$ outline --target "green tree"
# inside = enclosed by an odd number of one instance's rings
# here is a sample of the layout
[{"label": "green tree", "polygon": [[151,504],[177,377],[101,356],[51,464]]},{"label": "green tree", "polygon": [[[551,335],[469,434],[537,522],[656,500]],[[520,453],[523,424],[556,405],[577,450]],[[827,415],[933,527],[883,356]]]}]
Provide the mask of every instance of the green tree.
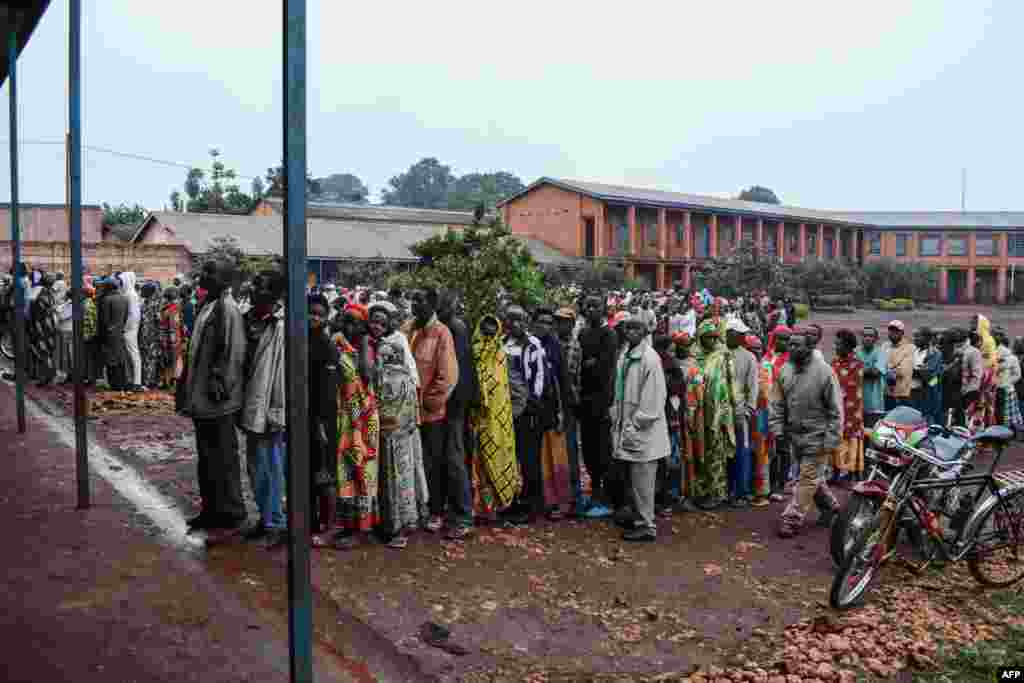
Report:
[{"label": "green tree", "polygon": [[448,197],[455,180],[449,167],[440,163],[437,158],[427,157],[411,166],[406,172],[391,178],[388,182],[389,188],[383,191],[383,203],[389,205],[436,209],[444,209],[448,207]]},{"label": "green tree", "polygon": [[145,208],[138,204],[130,205],[124,203],[114,206],[104,202],[102,204],[104,225],[137,224],[141,222],[147,215]]},{"label": "green tree", "polygon": [[181,192],[177,190],[171,192],[169,199],[173,211],[182,211],[184,208],[184,201]]},{"label": "green tree", "polygon": [[918,301],[930,301],[936,299],[939,270],[930,264],[900,262],[893,259],[871,260],[863,266],[865,299],[887,298],[908,298]]},{"label": "green tree", "polygon": [[[279,198],[283,198],[285,195],[286,185],[283,165],[268,168],[265,176],[266,186],[266,192],[265,196]],[[321,193],[319,181],[313,178],[307,170],[306,189],[306,193],[307,199],[312,199]]]},{"label": "green tree", "polygon": [[753,289],[765,289],[773,293],[782,293],[792,286],[792,273],[774,259],[763,255],[753,240],[744,240],[731,253],[722,258],[696,265],[692,271],[697,287],[706,287],[717,295],[729,297],[741,295]]},{"label": "green tree", "polygon": [[276,255],[269,255],[253,256],[245,254],[240,245],[238,237],[231,235],[210,238],[206,246],[206,251],[195,256],[193,260],[193,279],[197,279],[200,273],[202,264],[208,261],[228,261],[234,264],[243,277],[249,277],[262,270],[268,269],[280,264],[282,259]]},{"label": "green tree", "polygon": [[765,203],[773,204],[777,205],[781,203],[778,197],[771,189],[758,185],[754,185],[742,191],[737,198],[741,200]]},{"label": "green tree", "polygon": [[220,161],[221,151],[215,148],[210,150],[211,164],[209,174],[198,168],[193,168],[188,171],[185,183],[185,192],[188,197],[187,206],[189,212],[212,213],[247,213],[255,203],[253,197],[241,191],[236,171]]},{"label": "green tree", "polygon": [[499,219],[485,227],[470,227],[461,233],[453,231],[441,236],[435,236],[414,245],[410,250],[421,259],[421,265],[413,272],[403,273],[392,277],[388,285],[409,289],[429,284],[459,292],[465,305],[467,325],[474,327],[483,314],[498,312],[502,301],[510,301],[526,306],[535,306],[545,299],[544,277],[524,243],[515,238]]},{"label": "green tree", "polygon": [[251,186],[251,195],[254,202],[257,201],[265,196],[265,189],[263,180],[259,177],[255,177],[252,181]]},{"label": "green tree", "polygon": [[349,202],[356,203],[367,203],[369,196],[369,189],[359,177],[350,173],[330,174],[323,178],[316,179],[319,191],[315,198],[319,201]]},{"label": "green tree", "polygon": [[486,210],[493,210],[499,200],[522,191],[525,187],[521,180],[514,174],[503,171],[489,173],[468,173],[455,180],[449,193],[447,205],[449,209],[466,211],[473,210],[480,205],[484,206]]}]

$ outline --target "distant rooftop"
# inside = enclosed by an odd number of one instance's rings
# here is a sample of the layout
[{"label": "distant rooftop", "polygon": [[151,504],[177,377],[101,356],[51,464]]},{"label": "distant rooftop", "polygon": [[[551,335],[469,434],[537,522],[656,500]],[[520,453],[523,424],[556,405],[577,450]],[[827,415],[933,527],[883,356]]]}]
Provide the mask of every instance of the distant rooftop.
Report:
[{"label": "distant rooftop", "polygon": [[[447,225],[473,225],[475,215],[471,212],[350,203],[337,203],[307,202],[306,214],[308,218],[350,219],[365,221],[420,223]],[[278,198],[264,198],[263,201],[278,213],[283,213],[283,200]]]},{"label": "distant rooftop", "polygon": [[982,227],[1005,228],[1024,228],[1024,211],[968,211],[964,212],[954,211],[835,211],[829,213],[848,221],[862,223],[880,227],[933,228],[973,228]]}]

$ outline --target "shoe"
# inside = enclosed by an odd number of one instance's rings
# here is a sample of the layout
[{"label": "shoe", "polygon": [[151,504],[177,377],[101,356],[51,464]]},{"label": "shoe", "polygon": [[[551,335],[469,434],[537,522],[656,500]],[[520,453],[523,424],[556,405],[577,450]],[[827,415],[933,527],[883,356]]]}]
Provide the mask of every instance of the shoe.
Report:
[{"label": "shoe", "polygon": [[785,500],[785,496],[781,493],[777,492],[773,492],[775,493],[770,494],[769,499],[772,502],[781,502]]},{"label": "shoe", "polygon": [[624,541],[635,542],[656,542],[656,533],[654,530],[647,528],[637,528],[631,530],[625,531],[622,536]]},{"label": "shoe", "polygon": [[673,509],[675,512],[684,513],[700,512],[700,508],[695,505],[693,501],[688,498],[683,498],[674,504]]},{"label": "shoe", "polygon": [[436,515],[432,516],[424,526],[425,530],[432,533],[436,533],[442,529],[443,525],[443,521],[441,517]]},{"label": "shoe", "polygon": [[258,540],[267,537],[270,531],[261,523],[257,523],[242,533],[244,540]]},{"label": "shoe", "polygon": [[473,534],[473,527],[461,525],[458,525],[451,528],[445,536],[446,540],[457,541],[464,542]]},{"label": "shoe", "polygon": [[593,504],[582,513],[582,516],[589,519],[597,519],[610,517],[613,513],[611,509],[601,504]]},{"label": "shoe", "polygon": [[751,506],[750,500],[744,497],[736,497],[730,501],[730,507],[737,509],[742,509],[747,508]]},{"label": "shoe", "polygon": [[508,511],[502,515],[502,518],[505,523],[514,526],[520,526],[529,524],[530,520],[530,514],[524,510],[513,510]]},{"label": "shoe", "polygon": [[816,525],[820,527],[829,528],[831,527],[837,516],[833,510],[829,509],[822,509],[816,523]]},{"label": "shoe", "polygon": [[290,537],[288,533],[287,529],[270,529],[267,534],[267,539],[264,546],[269,550],[277,549],[287,545]]},{"label": "shoe", "polygon": [[721,507],[725,501],[721,498],[710,497],[702,500],[696,501],[696,505],[702,510],[707,511],[714,511]]},{"label": "shoe", "polygon": [[751,501],[751,506],[756,507],[762,507],[770,505],[770,497],[758,496]]}]

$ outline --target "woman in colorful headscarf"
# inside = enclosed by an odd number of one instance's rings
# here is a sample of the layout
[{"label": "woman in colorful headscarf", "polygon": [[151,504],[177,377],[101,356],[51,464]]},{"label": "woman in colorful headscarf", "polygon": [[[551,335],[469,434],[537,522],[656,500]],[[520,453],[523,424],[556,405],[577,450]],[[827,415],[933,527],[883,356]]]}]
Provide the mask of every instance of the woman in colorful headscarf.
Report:
[{"label": "woman in colorful headscarf", "polygon": [[381,518],[380,532],[390,548],[401,549],[407,546],[407,535],[429,520],[429,496],[419,432],[417,425],[418,405],[417,388],[405,359],[405,351],[399,344],[383,341],[377,346],[377,376],[380,428],[380,483],[379,487]]},{"label": "woman in colorful headscarf", "polygon": [[981,352],[983,364],[980,392],[980,397],[973,410],[975,422],[983,427],[991,426],[996,423],[997,379],[998,362],[997,345],[991,333],[991,322],[983,315],[977,314],[975,318],[975,328],[973,334],[977,337],[971,341]]},{"label": "woman in colorful headscarf", "polygon": [[480,386],[479,402],[471,416],[471,425],[476,437],[477,455],[473,462],[473,479],[475,483],[474,506],[479,513],[490,515],[509,506],[520,492],[523,484],[517,461],[507,363],[500,320],[492,315],[484,315],[479,322],[473,337],[473,353]]},{"label": "woman in colorful headscarf", "polygon": [[733,386],[734,378],[732,355],[721,341],[719,322],[708,318],[697,327],[701,355],[696,358],[704,379],[704,433],[703,456],[698,462],[694,490],[697,505],[705,509],[716,509],[725,500],[727,485],[726,469],[728,460],[735,456],[735,411]]},{"label": "woman in colorful headscarf", "polygon": [[682,373],[685,390],[685,405],[680,406],[679,454],[681,461],[679,488],[681,499],[676,505],[678,511],[692,511],[696,510],[692,502],[697,463],[702,460],[704,439],[704,382],[701,370],[691,353],[693,339],[686,331],[673,335],[672,340],[675,347],[675,355]]},{"label": "woman in colorful headscarf", "polygon": [[338,520],[342,530],[334,539],[333,546],[341,549],[350,548],[355,544],[355,533],[368,531],[380,523],[380,515],[378,493],[379,470],[378,451],[380,431],[377,402],[371,387],[366,384],[359,370],[358,353],[347,336],[359,333],[359,317],[346,311],[340,330],[332,337],[340,352],[338,396]]},{"label": "woman in colorful headscarf", "polygon": [[838,476],[859,475],[864,469],[864,445],[863,441],[864,419],[863,385],[864,363],[856,356],[857,340],[852,330],[842,329],[836,332],[835,355],[831,365],[842,393],[843,409],[843,418],[841,440],[838,448],[834,453],[832,465]]},{"label": "woman in colorful headscarf", "polygon": [[745,339],[745,346],[754,356],[757,362],[758,378],[758,395],[751,428],[751,439],[753,450],[753,506],[764,506],[769,504],[771,491],[770,463],[774,440],[768,427],[768,396],[776,375],[773,365],[765,358],[761,339],[755,335],[748,335]]},{"label": "woman in colorful headscarf", "polygon": [[166,390],[174,388],[175,383],[183,368],[185,333],[178,300],[178,289],[172,286],[167,288],[162,295],[162,305],[159,318],[158,329],[160,354],[159,373],[160,388]]}]

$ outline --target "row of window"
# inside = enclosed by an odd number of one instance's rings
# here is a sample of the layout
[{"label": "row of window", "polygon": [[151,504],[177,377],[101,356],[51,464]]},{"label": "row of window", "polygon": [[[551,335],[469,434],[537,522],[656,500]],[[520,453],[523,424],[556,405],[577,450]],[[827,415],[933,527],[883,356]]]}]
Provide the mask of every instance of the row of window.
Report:
[{"label": "row of window", "polygon": [[[946,242],[945,256],[969,256],[969,238],[965,235],[946,237],[942,235],[924,234],[918,240],[918,256],[925,257],[943,256],[943,242]],[[978,234],[975,238],[975,255],[986,257],[1000,256],[998,235]],[[910,234],[895,234],[894,255],[898,257],[912,256]],[[881,255],[881,233],[873,232],[867,235],[870,255]],[[1024,255],[1024,237],[1013,236],[1008,244],[1011,256]]]}]

